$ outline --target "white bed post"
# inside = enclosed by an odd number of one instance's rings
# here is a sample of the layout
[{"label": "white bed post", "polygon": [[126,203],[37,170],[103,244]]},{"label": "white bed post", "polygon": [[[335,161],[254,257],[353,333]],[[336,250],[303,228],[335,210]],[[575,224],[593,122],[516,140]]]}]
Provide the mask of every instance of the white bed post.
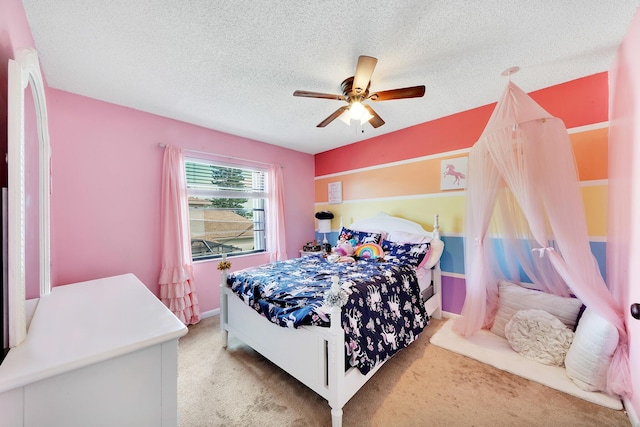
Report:
[{"label": "white bed post", "polygon": [[[442,285],[441,278],[440,261],[438,261],[433,268],[432,276],[434,283],[434,297],[439,300],[437,309],[431,314],[434,318],[438,319],[442,319],[442,294],[441,296]],[[439,215],[435,213],[434,219],[433,234],[433,238],[441,241],[440,237]]]},{"label": "white bed post", "polygon": [[[227,348],[228,342],[228,332],[226,328],[227,323],[228,319],[228,315],[227,296],[225,290],[227,286],[227,271],[229,271],[225,268],[220,271],[222,271],[220,287],[220,328],[222,332],[223,348]],[[223,253],[222,262],[226,262],[226,254]]]},{"label": "white bed post", "polygon": [[[328,373],[328,390],[329,388],[328,402],[331,407],[332,427],[341,427],[342,423],[345,379],[345,344],[344,331],[341,324],[341,305],[335,305],[331,307],[329,350]],[[339,291],[339,278],[333,275],[331,291],[337,295]]]}]

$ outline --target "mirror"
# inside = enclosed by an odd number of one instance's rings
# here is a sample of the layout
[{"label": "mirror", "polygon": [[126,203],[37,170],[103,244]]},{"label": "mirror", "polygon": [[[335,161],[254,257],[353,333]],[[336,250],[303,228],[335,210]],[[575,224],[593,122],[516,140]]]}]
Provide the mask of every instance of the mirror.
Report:
[{"label": "mirror", "polygon": [[[40,297],[51,292],[50,273],[49,204],[50,182],[50,151],[47,113],[44,86],[37,54],[32,48],[17,52],[15,60],[9,60],[8,69],[8,151],[7,155],[8,169],[8,234],[7,238],[8,258],[9,323],[9,341],[10,347],[17,345],[26,337],[26,313],[25,304],[27,267],[30,277],[34,276],[39,283]],[[37,139],[37,147],[30,145],[35,138],[25,138],[34,132]],[[25,129],[25,123],[35,122],[35,130]],[[32,256],[27,260],[27,248]],[[39,246],[32,249],[27,243]],[[33,188],[37,188],[37,195],[33,194]],[[38,155],[37,163],[33,156]]]}]

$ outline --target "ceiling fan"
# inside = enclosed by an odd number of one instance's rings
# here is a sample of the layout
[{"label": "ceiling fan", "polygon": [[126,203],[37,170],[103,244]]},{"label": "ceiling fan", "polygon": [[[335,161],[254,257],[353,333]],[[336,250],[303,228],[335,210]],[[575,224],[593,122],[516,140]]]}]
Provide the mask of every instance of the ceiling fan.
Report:
[{"label": "ceiling fan", "polygon": [[370,81],[373,71],[377,63],[377,59],[372,57],[363,55],[359,57],[354,76],[346,78],[341,84],[342,95],[297,90],[292,94],[295,96],[328,99],[345,101],[349,104],[341,107],[317,125],[317,127],[324,127],[340,116],[348,114],[345,120],[356,119],[363,123],[367,121],[375,128],[382,126],[386,122],[368,105],[362,102],[367,100],[378,101],[422,97],[425,93],[425,85],[369,93]]}]

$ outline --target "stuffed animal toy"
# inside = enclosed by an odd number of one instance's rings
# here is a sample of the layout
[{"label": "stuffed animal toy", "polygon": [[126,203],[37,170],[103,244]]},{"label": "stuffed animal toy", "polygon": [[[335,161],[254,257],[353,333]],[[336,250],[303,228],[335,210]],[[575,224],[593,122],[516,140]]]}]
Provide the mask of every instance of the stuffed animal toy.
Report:
[{"label": "stuffed animal toy", "polygon": [[334,252],[342,256],[352,256],[354,252],[354,248],[350,240],[342,240],[341,241],[340,240],[335,248]]}]

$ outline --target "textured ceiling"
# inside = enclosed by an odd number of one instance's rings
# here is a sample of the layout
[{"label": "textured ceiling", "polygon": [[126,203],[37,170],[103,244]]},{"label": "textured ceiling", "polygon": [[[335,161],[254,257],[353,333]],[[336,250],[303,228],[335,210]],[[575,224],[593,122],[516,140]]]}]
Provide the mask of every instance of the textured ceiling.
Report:
[{"label": "textured ceiling", "polygon": [[[640,0],[580,0],[524,1],[502,0],[371,1],[139,0],[23,0],[48,86],[217,130],[313,154],[497,101],[508,81],[500,74],[512,65],[522,68],[511,79],[527,92],[607,70],[640,2]],[[359,54],[379,58],[371,80],[371,92],[424,84],[427,94],[422,98],[370,103],[386,124],[374,130],[369,124],[349,127],[338,119],[322,129],[315,126],[342,105],[342,101],[293,97],[294,89],[339,94],[342,80],[353,75]]]}]

